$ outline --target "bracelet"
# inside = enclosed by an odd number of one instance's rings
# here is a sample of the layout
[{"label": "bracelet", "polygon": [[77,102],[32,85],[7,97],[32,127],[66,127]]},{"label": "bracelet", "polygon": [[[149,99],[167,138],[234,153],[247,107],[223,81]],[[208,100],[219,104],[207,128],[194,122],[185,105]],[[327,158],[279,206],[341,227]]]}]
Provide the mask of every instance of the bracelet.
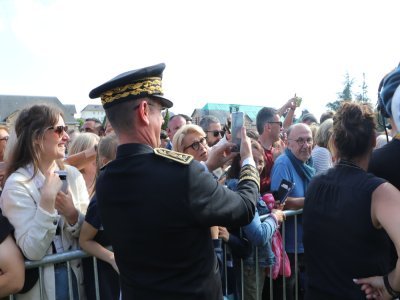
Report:
[{"label": "bracelet", "polygon": [[390,285],[388,278],[388,274],[387,274],[383,276],[383,279],[385,287],[388,292],[394,299],[400,297],[400,292],[393,290],[393,289]]}]

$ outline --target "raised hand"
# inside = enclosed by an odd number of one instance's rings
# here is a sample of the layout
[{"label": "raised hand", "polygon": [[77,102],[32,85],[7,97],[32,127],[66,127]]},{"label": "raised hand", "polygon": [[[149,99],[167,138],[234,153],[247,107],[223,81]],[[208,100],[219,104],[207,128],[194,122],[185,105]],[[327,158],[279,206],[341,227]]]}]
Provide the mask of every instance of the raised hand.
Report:
[{"label": "raised hand", "polygon": [[41,200],[39,205],[46,211],[50,213],[54,213],[55,211],[55,204],[56,196],[62,185],[62,183],[60,179],[59,178],[58,174],[55,173],[55,168],[51,168],[44,174],[45,178],[45,181],[40,191],[41,193]]},{"label": "raised hand", "polygon": [[61,215],[63,215],[67,220],[70,225],[71,225],[75,224],[78,220],[78,212],[74,205],[73,200],[70,192],[65,193],[60,190],[57,194],[56,196],[55,207]]}]

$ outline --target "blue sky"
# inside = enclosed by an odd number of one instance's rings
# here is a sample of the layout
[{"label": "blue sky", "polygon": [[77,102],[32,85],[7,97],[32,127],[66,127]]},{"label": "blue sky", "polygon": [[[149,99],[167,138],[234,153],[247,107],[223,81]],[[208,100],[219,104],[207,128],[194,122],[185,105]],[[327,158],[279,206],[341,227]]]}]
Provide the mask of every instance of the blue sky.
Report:
[{"label": "blue sky", "polygon": [[57,96],[64,104],[75,104],[79,112],[87,104],[101,102],[87,98],[90,90],[120,73],[136,68],[163,62],[167,65],[163,80],[165,96],[174,102],[173,112],[191,114],[194,108],[202,107],[206,102],[233,103],[279,107],[295,93],[303,98],[302,108],[307,108],[318,117],[324,111],[326,102],[334,100],[343,87],[344,76],[347,72],[356,79],[355,90],[365,72],[370,97],[375,103],[377,87],[381,78],[400,62],[400,43],[398,25],[400,3],[396,0],[333,1],[295,0],[288,1],[184,0],[122,1],[80,0],[0,0],[0,94]]}]

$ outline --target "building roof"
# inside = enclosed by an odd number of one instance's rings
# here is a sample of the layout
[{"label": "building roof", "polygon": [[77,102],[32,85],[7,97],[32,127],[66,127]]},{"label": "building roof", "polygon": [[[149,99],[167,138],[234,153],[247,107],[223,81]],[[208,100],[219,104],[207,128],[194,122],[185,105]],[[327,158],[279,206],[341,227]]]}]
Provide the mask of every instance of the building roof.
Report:
[{"label": "building roof", "polygon": [[68,124],[72,124],[77,123],[74,117],[76,110],[75,105],[63,105],[57,97],[39,96],[8,95],[0,95],[0,123],[6,122],[7,118],[14,113],[30,105],[35,104],[44,103],[54,105],[60,108],[64,112],[65,122]]},{"label": "building roof", "polygon": [[86,106],[81,112],[86,111],[100,111],[105,112],[105,111],[102,105],[100,105],[90,104]]},{"label": "building roof", "polygon": [[[210,103],[206,103],[202,109],[202,115],[206,115],[209,114],[215,116],[220,120],[222,124],[225,124],[225,120],[229,115],[231,111],[231,107],[235,109],[238,108],[238,111],[244,112],[251,120],[253,122],[255,122],[258,111],[264,106],[257,106],[237,104],[230,104]],[[195,112],[199,112],[201,110],[195,109],[192,115],[193,116]]]}]

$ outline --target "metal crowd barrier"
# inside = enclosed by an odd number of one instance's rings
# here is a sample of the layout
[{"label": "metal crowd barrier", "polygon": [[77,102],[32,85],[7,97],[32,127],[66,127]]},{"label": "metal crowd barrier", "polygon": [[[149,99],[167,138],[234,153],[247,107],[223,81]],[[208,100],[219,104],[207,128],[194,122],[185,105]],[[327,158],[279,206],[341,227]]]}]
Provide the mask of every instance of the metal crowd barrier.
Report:
[{"label": "metal crowd barrier", "polygon": [[[40,299],[43,299],[44,290],[43,281],[43,267],[50,264],[54,264],[66,262],[67,266],[68,283],[69,291],[69,299],[73,300],[71,269],[70,262],[72,260],[85,258],[92,257],[93,261],[94,270],[95,286],[96,299],[100,300],[99,286],[98,283],[97,261],[96,257],[90,255],[84,251],[80,250],[73,250],[58,254],[54,254],[45,256],[42,260],[34,261],[25,261],[25,269],[39,268],[39,277],[40,295]],[[8,300],[13,300],[15,299],[14,295],[10,295]]]},{"label": "metal crowd barrier", "polygon": [[[45,256],[42,260],[34,261],[25,261],[25,265],[26,269],[39,268],[39,282],[41,299],[43,299],[42,295],[44,294],[43,277],[43,267],[49,264],[53,264],[66,262],[68,274],[69,300],[73,300],[72,285],[72,281],[70,263],[71,260],[91,257],[89,254],[81,250],[75,250],[62,253]],[[284,211],[285,217],[294,217],[295,221],[295,299],[298,300],[298,293],[299,289],[298,284],[298,269],[297,236],[297,216],[302,214],[302,209],[295,211],[290,210]],[[93,259],[96,299],[100,300],[97,265],[97,260],[95,256]],[[255,271],[256,269],[256,289],[257,299],[260,300],[262,295],[262,291],[259,291],[258,256],[258,248],[256,248]],[[244,275],[243,260],[241,260],[241,296],[242,300],[246,300],[244,297]],[[274,300],[273,289],[272,269],[269,277],[270,295],[269,300]],[[285,249],[285,220],[282,224],[282,235],[283,249]],[[283,275],[283,299],[277,299],[280,300],[286,300],[286,279]],[[224,274],[227,275],[226,252],[226,244],[223,248],[224,254]],[[227,292],[227,282],[228,278],[225,276],[225,292]],[[260,216],[261,222],[266,219],[267,215]],[[15,299],[14,295],[10,295],[8,300],[13,300]]]},{"label": "metal crowd barrier", "polygon": [[[295,221],[294,231],[295,241],[295,251],[294,255],[295,259],[295,270],[293,270],[295,275],[295,300],[299,300],[299,291],[298,280],[299,278],[298,269],[297,228],[297,216],[302,214],[303,210],[302,209],[298,210],[288,210],[284,211],[286,218],[293,217]],[[256,296],[257,300],[262,300],[262,291],[259,290],[259,283],[258,252],[258,248],[255,248],[255,257],[256,283]],[[247,300],[244,297],[244,264],[242,258],[240,261],[240,266],[241,270],[240,275],[240,284],[241,282],[240,290],[241,300]],[[270,269],[269,284],[269,289],[270,293],[269,298],[270,300],[274,300],[273,289],[274,281],[272,278],[272,269]],[[282,276],[282,284],[283,282],[282,292],[283,298],[276,300],[286,300],[287,297],[286,292],[286,277]],[[227,249],[225,243],[223,248],[224,266],[224,274],[227,275],[226,257],[227,257],[226,253]],[[281,226],[282,230],[282,237],[283,249],[285,249],[285,222],[284,220]],[[228,279],[226,276],[222,279],[225,281],[225,294],[229,293],[228,292],[227,288]],[[261,215],[260,217],[261,221],[264,221],[268,215]]]}]

